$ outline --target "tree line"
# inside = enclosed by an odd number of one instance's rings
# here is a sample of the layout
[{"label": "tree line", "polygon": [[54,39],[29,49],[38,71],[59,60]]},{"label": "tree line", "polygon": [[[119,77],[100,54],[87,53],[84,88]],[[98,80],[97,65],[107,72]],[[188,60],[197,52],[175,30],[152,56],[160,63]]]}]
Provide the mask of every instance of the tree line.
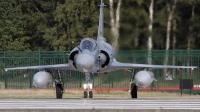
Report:
[{"label": "tree line", "polygon": [[[54,51],[63,50],[69,50],[78,45],[81,40],[86,37],[90,37],[96,39],[97,35],[99,12],[99,8],[100,0],[5,0],[0,1],[0,51],[32,51],[40,49],[43,50],[50,50]],[[116,50],[140,50],[163,49],[167,50],[174,49],[200,49],[200,0],[104,0],[105,5],[107,5],[104,9],[104,35],[108,42],[114,46]]]}]

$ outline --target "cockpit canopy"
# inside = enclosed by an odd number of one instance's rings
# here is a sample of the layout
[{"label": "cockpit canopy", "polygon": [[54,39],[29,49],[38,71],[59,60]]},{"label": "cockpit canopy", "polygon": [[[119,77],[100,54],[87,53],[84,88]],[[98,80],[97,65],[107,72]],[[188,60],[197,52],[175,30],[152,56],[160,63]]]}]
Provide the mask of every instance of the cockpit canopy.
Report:
[{"label": "cockpit canopy", "polygon": [[96,49],[96,43],[93,39],[89,38],[84,38],[86,39],[83,39],[80,45],[80,46],[82,50],[87,49],[92,52],[93,51]]}]

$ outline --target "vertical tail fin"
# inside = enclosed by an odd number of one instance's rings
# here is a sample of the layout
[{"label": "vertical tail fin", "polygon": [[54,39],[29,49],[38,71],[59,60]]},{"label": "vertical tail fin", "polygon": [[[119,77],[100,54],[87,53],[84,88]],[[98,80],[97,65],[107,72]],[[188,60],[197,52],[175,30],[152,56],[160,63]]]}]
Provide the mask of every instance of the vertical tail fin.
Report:
[{"label": "vertical tail fin", "polygon": [[103,0],[101,0],[101,4],[99,5],[100,7],[100,12],[99,21],[98,32],[97,41],[103,41],[101,40],[105,41],[106,39],[104,37],[104,17],[103,10],[104,6],[107,6],[105,5],[104,5]]}]

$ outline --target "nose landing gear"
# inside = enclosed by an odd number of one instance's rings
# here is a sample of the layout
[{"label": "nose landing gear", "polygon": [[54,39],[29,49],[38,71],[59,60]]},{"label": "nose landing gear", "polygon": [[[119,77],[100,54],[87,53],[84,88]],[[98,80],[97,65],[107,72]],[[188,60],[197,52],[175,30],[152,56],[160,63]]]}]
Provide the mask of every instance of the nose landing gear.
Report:
[{"label": "nose landing gear", "polygon": [[84,89],[86,89],[84,92],[84,98],[93,98],[93,92],[91,91],[92,87],[92,84],[90,82],[90,73],[85,73],[86,77],[86,84],[84,84]]}]

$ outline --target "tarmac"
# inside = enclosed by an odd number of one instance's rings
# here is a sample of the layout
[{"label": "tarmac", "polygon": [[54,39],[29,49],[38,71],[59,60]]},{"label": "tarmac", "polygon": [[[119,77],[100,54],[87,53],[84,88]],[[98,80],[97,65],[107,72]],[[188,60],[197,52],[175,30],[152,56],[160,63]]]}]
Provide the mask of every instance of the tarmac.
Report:
[{"label": "tarmac", "polygon": [[[127,98],[95,98],[91,99],[87,98],[86,99],[82,98],[65,98],[61,99],[0,99],[0,111],[6,111],[4,112],[15,111],[34,111],[32,112],[41,111],[50,111],[55,112],[56,109],[60,112],[65,111],[74,111],[72,112],[81,111],[87,111],[89,110],[93,112],[98,111],[98,112],[103,111],[109,111],[113,112],[117,110],[118,112],[131,111],[144,112],[141,110],[148,110],[148,112],[152,112],[149,110],[158,110],[162,110],[162,112],[166,112],[163,110],[171,110],[172,112],[193,110],[189,112],[195,112],[200,111],[200,98],[139,98],[135,99]],[[173,111],[173,110],[177,110],[178,111]]]}]

